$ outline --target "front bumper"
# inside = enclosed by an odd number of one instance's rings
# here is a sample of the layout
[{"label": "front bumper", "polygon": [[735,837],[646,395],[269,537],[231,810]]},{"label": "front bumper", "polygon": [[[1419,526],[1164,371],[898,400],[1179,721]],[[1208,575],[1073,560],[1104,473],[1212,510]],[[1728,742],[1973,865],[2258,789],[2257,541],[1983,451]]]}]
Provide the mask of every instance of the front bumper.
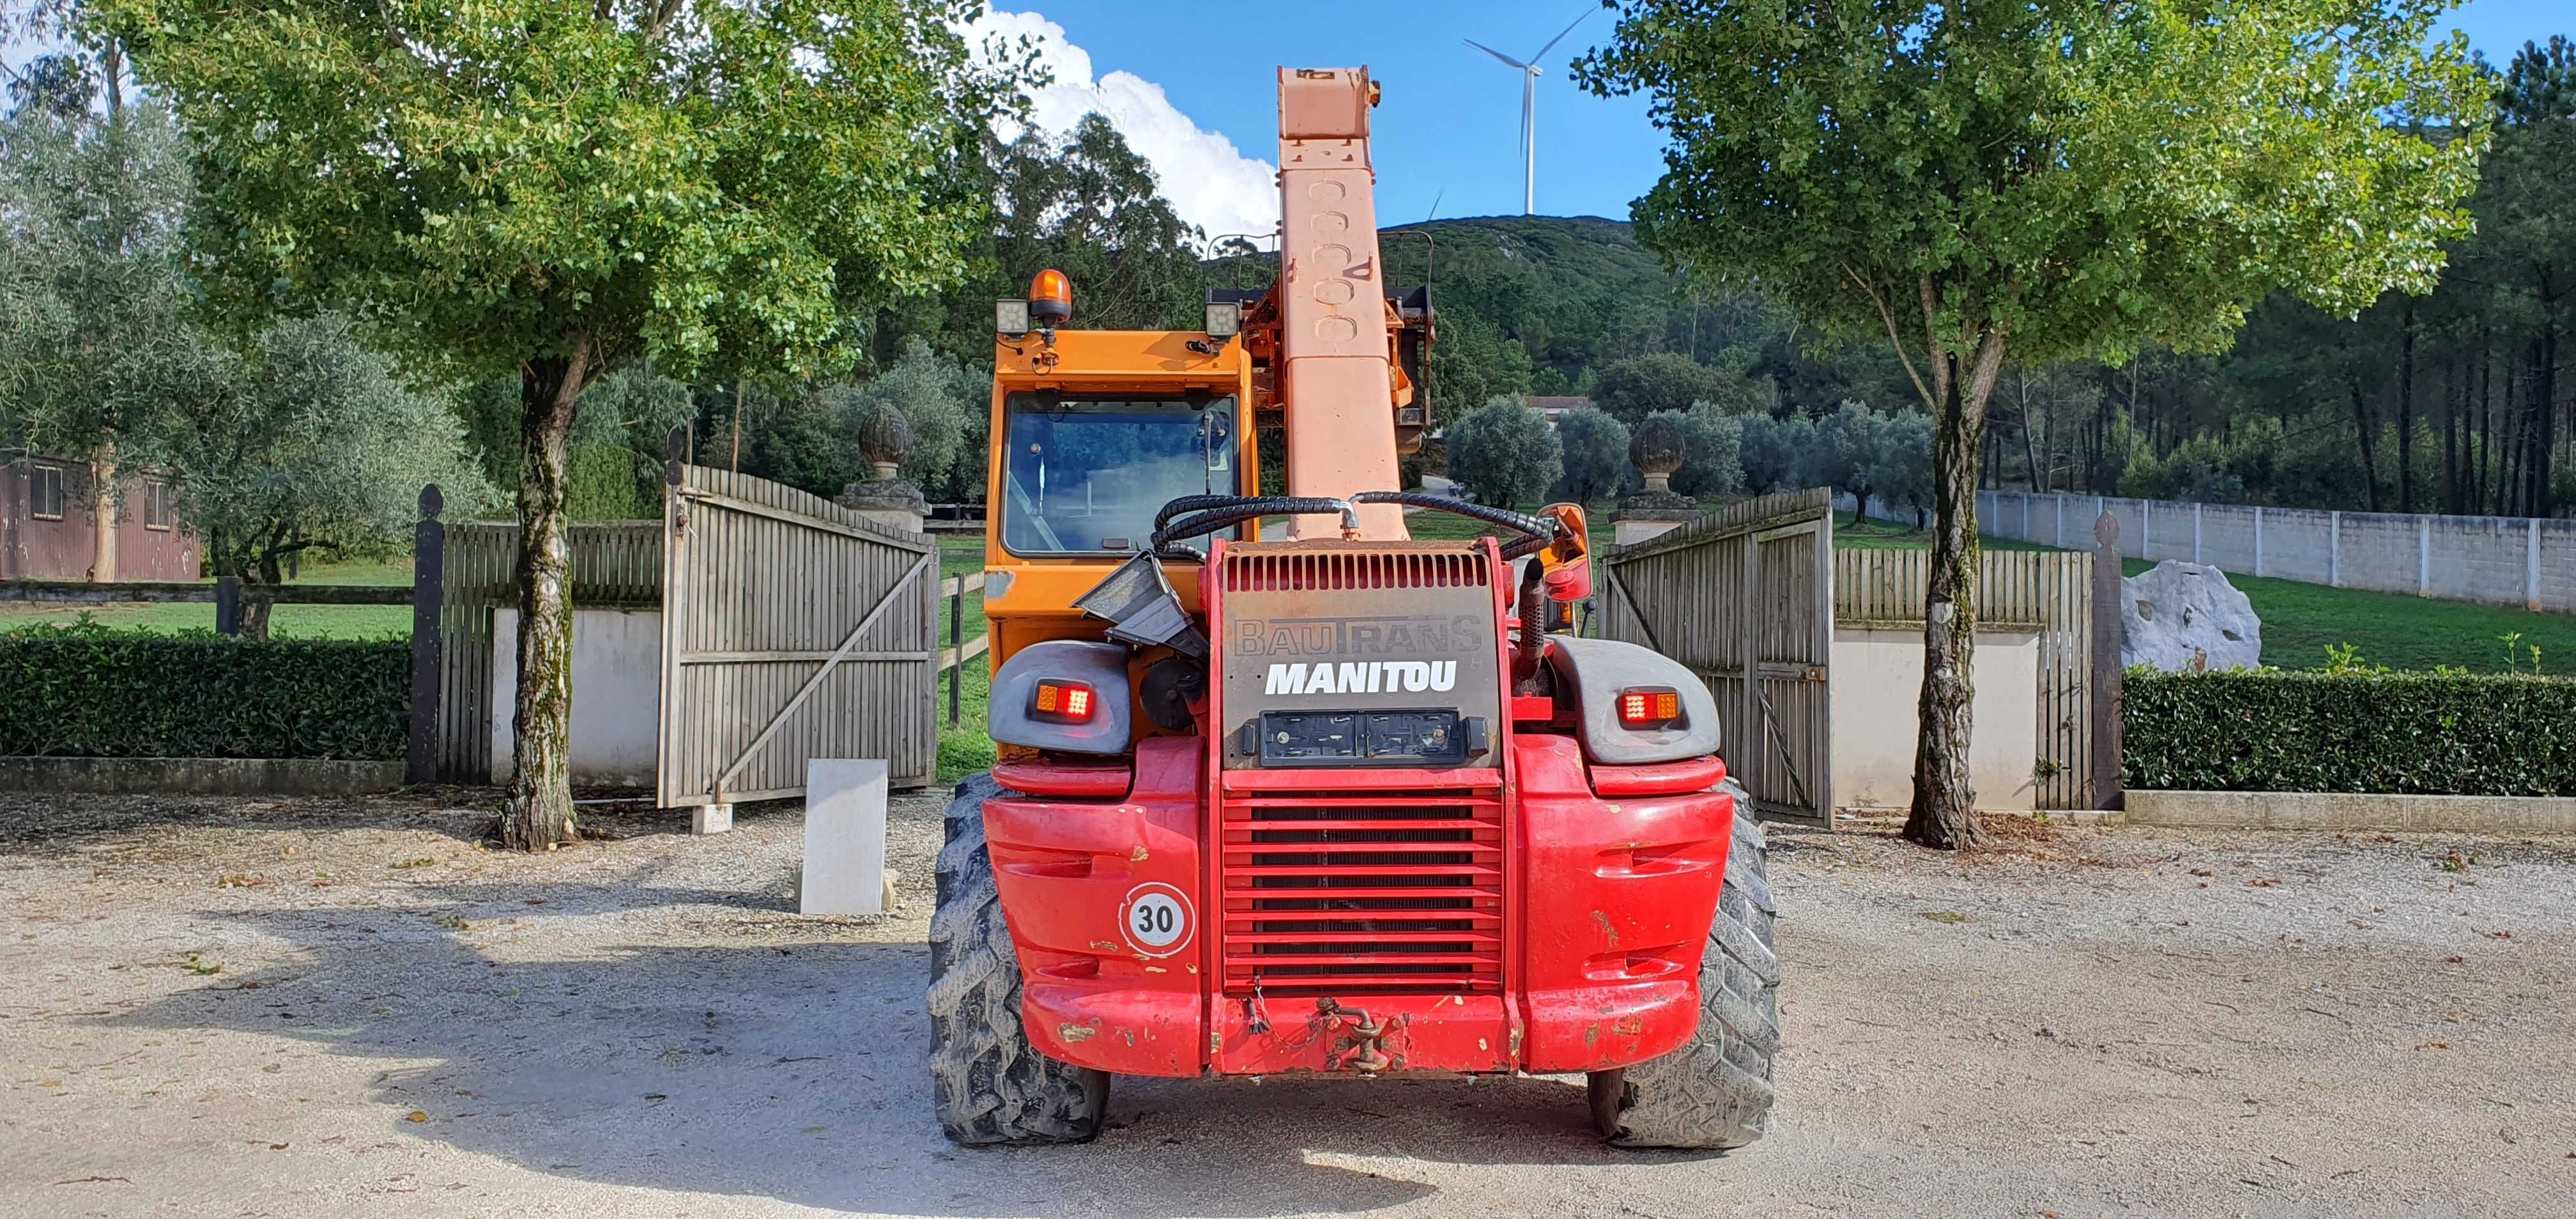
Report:
[{"label": "front bumper", "polygon": [[1699,963],[1720,893],[1734,809],[1720,792],[1600,797],[1571,738],[1522,733],[1512,738],[1514,787],[1507,795],[1510,882],[1502,989],[1486,993],[1233,993],[1222,986],[1205,862],[1204,743],[1188,738],[1148,738],[1136,750],[1134,783],[1123,799],[1079,799],[1006,793],[986,802],[986,834],[1025,978],[1023,1013],[1034,1048],[1057,1060],[1121,1074],[1164,1076],[1354,1071],[1575,1072],[1630,1066],[1679,1049],[1697,1028]]}]

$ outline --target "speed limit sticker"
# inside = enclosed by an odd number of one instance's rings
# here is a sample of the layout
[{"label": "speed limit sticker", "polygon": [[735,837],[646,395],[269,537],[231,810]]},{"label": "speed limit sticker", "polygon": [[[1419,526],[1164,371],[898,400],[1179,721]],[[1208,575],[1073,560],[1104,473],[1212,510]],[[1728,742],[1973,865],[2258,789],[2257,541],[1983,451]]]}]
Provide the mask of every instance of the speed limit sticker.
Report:
[{"label": "speed limit sticker", "polygon": [[1128,893],[1120,909],[1122,931],[1127,942],[1141,954],[1150,957],[1166,957],[1176,952],[1189,940],[1192,918],[1191,907],[1185,894],[1170,884],[1150,882],[1137,886]]}]

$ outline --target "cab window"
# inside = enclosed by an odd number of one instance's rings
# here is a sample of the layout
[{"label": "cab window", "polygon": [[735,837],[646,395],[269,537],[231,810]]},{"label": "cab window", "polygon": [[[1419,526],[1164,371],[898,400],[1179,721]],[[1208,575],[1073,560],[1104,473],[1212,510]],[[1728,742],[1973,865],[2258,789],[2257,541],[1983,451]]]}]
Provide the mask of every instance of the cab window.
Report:
[{"label": "cab window", "polygon": [[1159,398],[1101,398],[1023,392],[1006,398],[1001,539],[1005,549],[1020,555],[1078,555],[1124,553],[1146,547],[1160,506],[1180,496],[1237,490],[1234,397],[1205,395]]}]

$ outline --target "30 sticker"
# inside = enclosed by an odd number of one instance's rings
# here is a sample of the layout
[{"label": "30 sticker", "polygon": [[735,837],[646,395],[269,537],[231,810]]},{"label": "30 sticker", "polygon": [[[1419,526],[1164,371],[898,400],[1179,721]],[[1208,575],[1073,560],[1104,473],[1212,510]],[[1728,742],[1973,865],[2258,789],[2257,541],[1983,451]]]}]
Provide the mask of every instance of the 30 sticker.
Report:
[{"label": "30 sticker", "polygon": [[1178,952],[1189,940],[1192,927],[1192,910],[1186,895],[1175,886],[1159,882],[1149,882],[1137,886],[1128,893],[1119,910],[1122,933],[1129,945],[1142,955],[1150,957],[1166,957]]}]

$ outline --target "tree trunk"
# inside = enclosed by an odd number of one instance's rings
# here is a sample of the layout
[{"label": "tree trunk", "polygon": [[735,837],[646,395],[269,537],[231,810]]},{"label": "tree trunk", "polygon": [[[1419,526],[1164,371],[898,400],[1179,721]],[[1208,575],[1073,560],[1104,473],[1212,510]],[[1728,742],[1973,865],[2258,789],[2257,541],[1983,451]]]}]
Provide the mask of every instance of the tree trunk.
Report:
[{"label": "tree trunk", "polygon": [[1918,735],[1912,803],[1903,836],[1935,849],[1969,849],[1979,844],[1970,764],[1973,688],[1970,678],[1980,555],[1975,515],[1979,456],[1984,442],[1984,408],[2002,348],[2001,338],[1992,338],[1973,368],[1953,356],[1935,354],[1953,365],[1941,382],[1934,470],[1935,506],[1924,639],[1924,674],[1918,702]]},{"label": "tree trunk", "polygon": [[2530,515],[2538,518],[2555,516],[2552,480],[2552,461],[2555,449],[2556,395],[2555,385],[2558,354],[2557,297],[2550,269],[2545,267],[2540,274],[2542,314],[2538,364],[2535,377],[2537,409],[2535,443],[2532,449]]},{"label": "tree trunk", "polygon": [[2414,436],[2414,352],[2416,335],[2414,304],[2410,297],[2403,307],[2398,382],[2397,430],[2400,512],[2412,514],[2416,510],[2413,460]]},{"label": "tree trunk", "polygon": [[2369,511],[2376,513],[2381,509],[2376,478],[2375,437],[2375,419],[2357,378],[2348,375],[2346,379],[2349,398],[2359,437],[2367,507]]},{"label": "tree trunk", "polygon": [[118,507],[115,494],[117,471],[115,446],[112,441],[100,445],[93,453],[89,465],[92,519],[94,524],[92,561],[89,570],[89,577],[92,582],[111,583],[119,580],[117,541]]},{"label": "tree trunk", "polygon": [[2455,357],[2443,363],[2443,490],[2442,499],[2444,512],[2455,515],[2461,513],[2461,499],[2459,453],[2459,410],[2462,391],[2459,360]]},{"label": "tree trunk", "polygon": [[577,840],[570,786],[569,743],[572,665],[572,617],[568,583],[568,524],[564,504],[568,445],[579,398],[594,372],[588,339],[576,336],[567,353],[530,360],[522,368],[523,454],[518,502],[521,535],[516,571],[519,606],[514,771],[501,826],[505,845],[535,852]]}]

